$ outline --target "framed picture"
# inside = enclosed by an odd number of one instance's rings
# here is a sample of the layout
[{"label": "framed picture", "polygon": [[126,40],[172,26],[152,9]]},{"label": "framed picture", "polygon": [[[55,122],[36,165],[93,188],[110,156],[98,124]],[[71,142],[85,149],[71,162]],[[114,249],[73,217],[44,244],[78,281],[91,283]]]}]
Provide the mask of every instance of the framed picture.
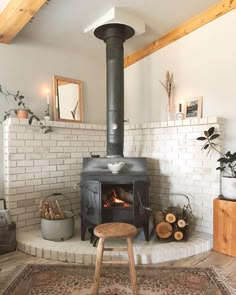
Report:
[{"label": "framed picture", "polygon": [[0,199],[0,210],[4,210],[5,208],[5,200],[4,199]]},{"label": "framed picture", "polygon": [[183,111],[185,119],[186,118],[192,118],[196,117],[201,118],[202,114],[202,95],[201,97],[185,98],[184,102],[184,106]]}]

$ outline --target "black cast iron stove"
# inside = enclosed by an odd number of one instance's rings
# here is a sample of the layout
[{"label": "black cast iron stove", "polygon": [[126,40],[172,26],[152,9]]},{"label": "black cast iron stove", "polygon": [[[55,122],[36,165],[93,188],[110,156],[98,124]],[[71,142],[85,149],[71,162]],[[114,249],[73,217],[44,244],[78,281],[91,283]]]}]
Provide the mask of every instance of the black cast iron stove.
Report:
[{"label": "black cast iron stove", "polygon": [[[122,24],[113,24],[100,25],[94,32],[96,37],[103,40],[106,44],[107,89],[107,158],[84,158],[83,165],[83,171],[81,175],[81,239],[84,240],[87,226],[96,225],[107,222],[126,222],[143,228],[146,240],[149,241],[149,201],[147,165],[145,158],[123,158],[124,132],[124,56],[123,43],[134,35],[134,30],[129,26]],[[112,174],[108,169],[107,164],[112,162],[125,161],[125,165],[119,174]]]},{"label": "black cast iron stove", "polygon": [[86,228],[91,225],[95,225],[107,222],[126,222],[143,228],[146,240],[149,240],[149,187],[146,160],[145,158],[117,158],[116,160],[125,162],[125,165],[119,174],[113,174],[108,170],[107,165],[112,160],[108,158],[84,158],[82,178],[81,193],[81,240],[85,239]]}]

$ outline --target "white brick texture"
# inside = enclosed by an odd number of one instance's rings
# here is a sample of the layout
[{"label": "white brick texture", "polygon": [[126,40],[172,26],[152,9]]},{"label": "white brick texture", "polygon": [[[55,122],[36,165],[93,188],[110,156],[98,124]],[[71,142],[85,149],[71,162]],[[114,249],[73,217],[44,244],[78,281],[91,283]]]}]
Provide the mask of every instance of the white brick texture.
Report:
[{"label": "white brick texture", "polygon": [[[104,126],[94,125],[89,124],[89,129],[86,124],[68,124],[64,123],[62,127],[56,122],[52,122],[53,133],[43,134],[38,127],[28,125],[27,121],[15,120],[10,120],[4,127],[4,173],[5,197],[13,219],[16,223],[19,231],[37,229],[40,223],[39,212],[39,201],[54,193],[64,193],[70,198],[74,212],[78,213],[80,209],[80,204],[79,191],[74,191],[74,185],[79,181],[82,168],[82,160],[85,155],[89,156],[88,152],[92,146],[92,152],[105,156],[101,148],[105,149],[105,130]],[[65,203],[68,209],[68,204]],[[62,207],[64,203],[62,200]]]},{"label": "white brick texture", "polygon": [[[106,152],[106,129],[104,125],[81,124],[71,124],[62,122],[51,122],[53,133],[43,134],[37,126],[28,126],[27,121],[17,120],[9,120],[4,126],[4,157],[5,197],[12,216],[17,225],[18,230],[30,230],[38,228],[40,221],[38,210],[39,201],[56,192],[66,194],[70,199],[76,213],[80,211],[80,198],[79,191],[75,192],[73,187],[79,181],[82,168],[83,157],[89,157],[91,152],[105,156]],[[181,193],[189,196],[195,219],[195,228],[204,233],[212,233],[212,202],[219,192],[219,176],[215,169],[217,165],[217,155],[208,155],[201,151],[201,143],[195,140],[204,131],[214,126],[223,138],[223,119],[213,117],[172,122],[158,122],[141,124],[125,125],[124,153],[126,157],[146,157],[148,161],[148,169],[150,180],[150,198],[151,206],[155,209],[162,209],[171,204],[186,204],[186,199],[177,198],[171,194]],[[66,209],[69,205],[65,203]]]}]

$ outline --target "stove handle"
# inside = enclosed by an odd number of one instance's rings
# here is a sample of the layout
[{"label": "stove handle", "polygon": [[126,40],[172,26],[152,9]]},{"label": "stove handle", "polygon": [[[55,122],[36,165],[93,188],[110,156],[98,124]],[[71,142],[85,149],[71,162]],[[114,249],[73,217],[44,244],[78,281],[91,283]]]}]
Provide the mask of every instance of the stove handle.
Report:
[{"label": "stove handle", "polygon": [[140,204],[140,208],[139,211],[140,209],[140,214],[144,214],[145,212],[144,213],[145,210],[149,212],[148,213],[152,212],[152,209],[149,207],[143,205],[141,199],[139,192],[137,192]]},{"label": "stove handle", "polygon": [[92,204],[88,205],[85,209],[85,213],[90,214],[92,214],[94,211],[92,206],[90,205]]},{"label": "stove handle", "polygon": [[83,187],[90,191],[91,192],[95,194],[99,193],[98,192],[95,188],[95,190],[91,188],[88,184],[82,184],[84,183],[80,184],[82,183],[79,184],[82,189]]}]

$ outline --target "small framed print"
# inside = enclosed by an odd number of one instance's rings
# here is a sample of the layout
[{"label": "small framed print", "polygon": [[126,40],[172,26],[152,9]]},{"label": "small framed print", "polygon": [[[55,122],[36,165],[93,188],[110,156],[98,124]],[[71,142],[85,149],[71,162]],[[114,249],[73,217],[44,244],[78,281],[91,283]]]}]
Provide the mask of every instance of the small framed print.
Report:
[{"label": "small framed print", "polygon": [[202,96],[199,97],[187,98],[184,99],[184,107],[183,111],[185,119],[186,118],[192,118],[196,117],[201,118],[202,114]]},{"label": "small framed print", "polygon": [[0,210],[4,210],[5,208],[5,200],[4,199],[0,199]]}]

